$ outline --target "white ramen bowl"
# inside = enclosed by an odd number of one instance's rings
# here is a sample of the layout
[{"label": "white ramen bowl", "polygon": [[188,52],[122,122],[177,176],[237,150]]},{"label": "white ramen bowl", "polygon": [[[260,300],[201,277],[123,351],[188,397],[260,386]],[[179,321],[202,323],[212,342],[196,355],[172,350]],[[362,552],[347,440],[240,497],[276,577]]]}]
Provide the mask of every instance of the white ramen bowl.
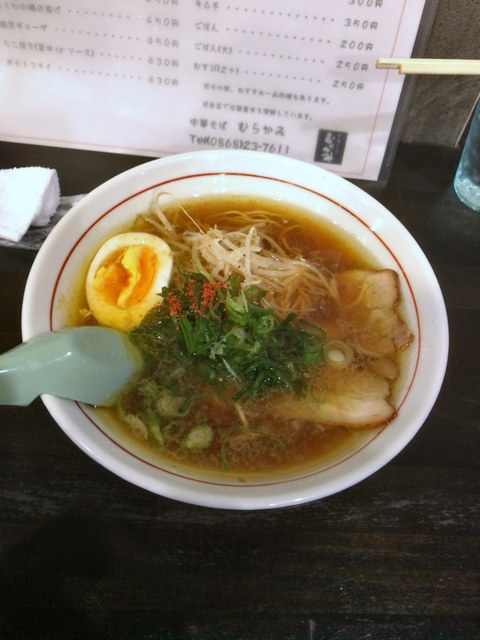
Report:
[{"label": "white ramen bowl", "polygon": [[122,478],[159,495],[197,505],[234,509],[260,509],[299,504],[322,498],[348,488],[380,469],[402,450],[422,426],[437,398],[446,368],[448,349],[448,327],[444,301],[435,275],[425,256],[411,235],[393,215],[370,196],[344,179],[310,164],[280,156],[242,151],[204,151],[182,154],[148,162],[111,179],[83,198],[54,228],[37,255],[27,282],[22,312],[22,331],[24,340],[45,331],[58,329],[65,325],[66,301],[81,281],[79,275],[101,241],[132,220],[136,214],[147,209],[155,192],[165,191],[180,199],[216,194],[246,194],[289,202],[333,223],[350,234],[385,267],[394,269],[399,274],[406,321],[416,338],[408,353],[407,370],[396,403],[398,414],[385,428],[364,432],[354,443],[318,465],[291,476],[276,476],[261,480],[242,481],[226,476],[202,476],[155,458],[147,449],[140,449],[125,435],[111,429],[111,425],[89,407],[76,402],[47,395],[41,397],[52,417],[69,437],[89,456]]}]

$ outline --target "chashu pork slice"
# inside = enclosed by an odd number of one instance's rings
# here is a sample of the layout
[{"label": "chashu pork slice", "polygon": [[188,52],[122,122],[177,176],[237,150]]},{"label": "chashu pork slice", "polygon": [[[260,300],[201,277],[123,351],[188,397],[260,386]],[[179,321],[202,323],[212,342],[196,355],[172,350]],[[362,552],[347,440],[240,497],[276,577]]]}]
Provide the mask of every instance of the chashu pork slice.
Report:
[{"label": "chashu pork slice", "polygon": [[375,374],[364,368],[332,369],[326,368],[312,394],[310,399],[305,400],[293,398],[274,404],[272,408],[273,413],[285,418],[305,420],[331,426],[342,426],[355,429],[380,427],[388,423],[395,415],[395,408],[389,403],[390,388],[387,380]]},{"label": "chashu pork slice", "polygon": [[341,426],[355,429],[380,427],[386,425],[394,418],[396,411],[390,400],[391,391],[389,381],[395,379],[398,373],[394,357],[397,352],[409,346],[414,338],[398,312],[400,290],[398,274],[390,269],[375,270],[365,269],[351,269],[336,275],[340,318],[325,325],[327,339],[344,341],[353,347],[357,360],[348,368],[322,367],[316,386],[309,399],[296,399],[280,400],[273,408],[273,412],[288,419],[306,420],[329,426]]},{"label": "chashu pork slice", "polygon": [[398,274],[390,269],[375,270],[363,269],[353,269],[337,274],[336,279],[340,303],[340,320],[326,328],[329,339],[344,340],[354,345],[358,354],[379,358],[392,355],[408,346],[414,338],[397,311],[400,300],[400,291]]}]

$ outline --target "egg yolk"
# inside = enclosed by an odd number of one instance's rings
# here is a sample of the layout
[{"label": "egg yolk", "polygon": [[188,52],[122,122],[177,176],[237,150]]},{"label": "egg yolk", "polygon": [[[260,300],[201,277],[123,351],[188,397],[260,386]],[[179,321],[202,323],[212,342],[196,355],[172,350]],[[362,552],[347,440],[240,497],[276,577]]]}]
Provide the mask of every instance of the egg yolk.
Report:
[{"label": "egg yolk", "polygon": [[99,267],[94,277],[93,286],[106,302],[119,308],[124,309],[131,307],[142,301],[152,285],[156,273],[157,259],[155,252],[147,246],[139,245],[124,247],[110,256],[108,262]]}]

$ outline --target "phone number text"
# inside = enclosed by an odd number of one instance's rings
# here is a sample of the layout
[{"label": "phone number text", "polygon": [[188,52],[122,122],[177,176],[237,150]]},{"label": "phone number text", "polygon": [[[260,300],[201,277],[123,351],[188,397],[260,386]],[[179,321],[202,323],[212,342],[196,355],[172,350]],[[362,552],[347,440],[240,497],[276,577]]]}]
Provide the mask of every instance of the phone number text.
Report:
[{"label": "phone number text", "polygon": [[212,135],[200,136],[191,133],[189,136],[191,144],[199,146],[206,146],[214,148],[235,149],[257,151],[287,155],[289,152],[289,145],[274,143],[253,141],[249,140],[235,139]]}]

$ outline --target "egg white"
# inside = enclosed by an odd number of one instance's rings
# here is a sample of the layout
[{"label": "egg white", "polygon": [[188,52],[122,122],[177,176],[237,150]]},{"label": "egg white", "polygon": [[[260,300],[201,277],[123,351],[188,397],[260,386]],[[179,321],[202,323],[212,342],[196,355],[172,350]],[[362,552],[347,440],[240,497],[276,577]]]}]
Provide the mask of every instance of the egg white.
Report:
[{"label": "egg white", "polygon": [[[126,332],[137,326],[151,309],[162,302],[161,292],[163,287],[168,286],[173,266],[173,260],[171,248],[164,240],[152,234],[141,232],[127,232],[113,236],[100,246],[89,267],[86,279],[86,294],[89,307],[97,321],[102,325]],[[115,263],[113,269],[125,279],[125,286],[118,288],[118,296],[113,295],[117,290],[113,288],[107,290],[105,274],[111,263]],[[155,256],[154,275],[142,273],[138,261],[135,265],[135,260],[145,248],[151,258]],[[138,300],[131,300],[131,291],[135,291],[135,283],[139,283],[140,288],[146,288],[142,278],[151,280],[150,284]]]}]

